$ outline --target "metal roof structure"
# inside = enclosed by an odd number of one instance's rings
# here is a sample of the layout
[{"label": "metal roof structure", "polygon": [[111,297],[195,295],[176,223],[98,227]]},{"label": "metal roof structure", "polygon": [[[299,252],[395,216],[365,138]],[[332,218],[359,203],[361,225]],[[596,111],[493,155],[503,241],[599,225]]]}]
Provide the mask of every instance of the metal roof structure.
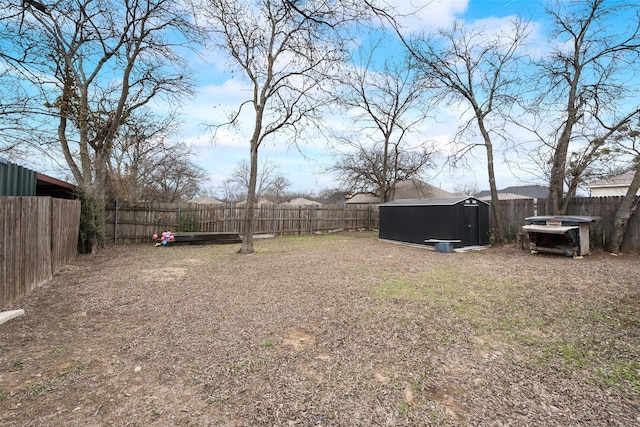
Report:
[{"label": "metal roof structure", "polygon": [[407,206],[452,206],[462,202],[474,204],[480,204],[490,205],[486,202],[478,199],[472,196],[459,196],[457,197],[422,199],[402,199],[396,200],[380,205],[381,206],[394,206],[398,205]]},{"label": "metal roof structure", "polygon": [[47,196],[59,198],[73,199],[77,190],[76,186],[66,182],[34,171],[10,162],[4,158],[0,158],[0,196]]}]

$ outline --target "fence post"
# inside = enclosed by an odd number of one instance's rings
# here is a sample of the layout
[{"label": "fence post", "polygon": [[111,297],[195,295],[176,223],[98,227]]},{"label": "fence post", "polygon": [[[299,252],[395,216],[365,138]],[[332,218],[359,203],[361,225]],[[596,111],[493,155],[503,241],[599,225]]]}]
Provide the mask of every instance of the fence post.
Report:
[{"label": "fence post", "polygon": [[114,244],[117,244],[118,224],[118,219],[119,199],[116,199],[115,204],[115,210],[114,229]]},{"label": "fence post", "polygon": [[178,202],[177,223],[177,231],[179,232],[181,228],[181,206],[180,202]]},{"label": "fence post", "polygon": [[309,216],[311,217],[309,223],[309,234],[313,234],[313,222],[315,215],[314,216],[315,210],[315,206],[313,205],[311,205],[311,212],[309,212]]},{"label": "fence post", "polygon": [[273,207],[273,233],[275,237],[276,235],[277,226],[276,217],[276,206],[277,206],[274,202]]}]

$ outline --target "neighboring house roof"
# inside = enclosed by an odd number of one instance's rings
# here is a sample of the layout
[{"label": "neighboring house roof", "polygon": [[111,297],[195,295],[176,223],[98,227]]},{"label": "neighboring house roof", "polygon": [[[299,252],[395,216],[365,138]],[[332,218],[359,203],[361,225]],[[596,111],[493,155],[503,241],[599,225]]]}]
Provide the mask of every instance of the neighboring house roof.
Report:
[{"label": "neighboring house roof", "polygon": [[632,170],[618,175],[602,179],[593,183],[586,185],[587,188],[602,187],[622,186],[627,187],[629,186],[636,172]]},{"label": "neighboring house roof", "polygon": [[[505,189],[498,190],[498,194],[504,193],[508,193],[516,195],[523,196],[530,198],[541,199],[547,198],[548,194],[548,188],[544,186],[540,185],[524,185],[522,186],[512,186],[504,188]],[[486,196],[490,196],[490,190],[486,190],[475,194],[475,197],[482,198]]]},{"label": "neighboring house roof", "polygon": [[625,195],[630,184],[636,172],[632,170],[628,172],[600,180],[585,186],[585,187],[589,189],[592,196],[602,196],[621,195]]},{"label": "neighboring house roof", "polygon": [[[510,193],[498,193],[498,199],[501,200],[506,200],[525,199],[533,199],[533,197]],[[478,197],[479,200],[487,201],[491,201],[491,195],[485,195],[487,196]]]},{"label": "neighboring house roof", "polygon": [[[422,199],[449,198],[457,195],[446,191],[418,179],[409,179],[397,182],[394,193],[392,196],[392,200],[406,199]],[[345,202],[349,204],[358,204],[379,203],[379,198],[371,193],[358,193]]]},{"label": "neighboring house roof", "polygon": [[299,198],[295,198],[281,204],[286,205],[304,206],[307,205],[321,205],[321,203],[319,202],[300,197]]},{"label": "neighboring house roof", "polygon": [[347,199],[345,203],[350,204],[366,204],[379,203],[380,199],[376,196],[370,193],[359,193],[348,199]]},{"label": "neighboring house roof", "polygon": [[401,181],[396,184],[395,192],[393,196],[393,200],[402,199],[419,199],[442,198],[447,198],[453,196],[453,194],[418,179],[410,179]]},{"label": "neighboring house roof", "polygon": [[[275,204],[275,203],[267,199],[261,198],[260,199],[256,201],[255,206],[266,205],[271,205]],[[244,206],[247,204],[246,200],[244,200],[237,203],[236,202],[236,206]]]},{"label": "neighboring house roof", "polygon": [[224,204],[223,202],[216,199],[212,197],[203,196],[188,201],[188,203],[201,204],[213,205],[216,204]]},{"label": "neighboring house roof", "polygon": [[433,198],[429,199],[400,199],[385,203],[380,206],[452,206],[462,202],[475,201],[488,205],[489,204],[476,198],[472,196],[463,196],[461,197]]}]

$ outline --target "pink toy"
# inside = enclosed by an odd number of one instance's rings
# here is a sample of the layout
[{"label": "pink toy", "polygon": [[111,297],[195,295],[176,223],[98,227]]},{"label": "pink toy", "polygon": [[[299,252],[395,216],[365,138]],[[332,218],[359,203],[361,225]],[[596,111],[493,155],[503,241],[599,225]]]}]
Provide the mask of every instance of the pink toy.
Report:
[{"label": "pink toy", "polygon": [[167,246],[167,245],[169,241],[173,241],[176,237],[169,231],[165,231],[163,232],[162,232],[160,237],[159,235],[154,233],[152,237],[155,241],[160,240],[160,242],[156,242],[154,246]]}]

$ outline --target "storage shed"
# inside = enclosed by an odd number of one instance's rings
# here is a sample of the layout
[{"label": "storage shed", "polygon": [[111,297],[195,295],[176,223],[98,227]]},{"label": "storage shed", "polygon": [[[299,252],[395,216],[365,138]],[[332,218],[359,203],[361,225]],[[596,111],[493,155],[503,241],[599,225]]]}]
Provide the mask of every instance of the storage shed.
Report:
[{"label": "storage shed", "polygon": [[438,240],[453,241],[455,247],[478,246],[489,245],[490,209],[489,204],[474,197],[468,196],[430,199],[397,200],[379,205],[379,238],[389,240],[420,244],[427,244],[427,240],[433,241]]}]

